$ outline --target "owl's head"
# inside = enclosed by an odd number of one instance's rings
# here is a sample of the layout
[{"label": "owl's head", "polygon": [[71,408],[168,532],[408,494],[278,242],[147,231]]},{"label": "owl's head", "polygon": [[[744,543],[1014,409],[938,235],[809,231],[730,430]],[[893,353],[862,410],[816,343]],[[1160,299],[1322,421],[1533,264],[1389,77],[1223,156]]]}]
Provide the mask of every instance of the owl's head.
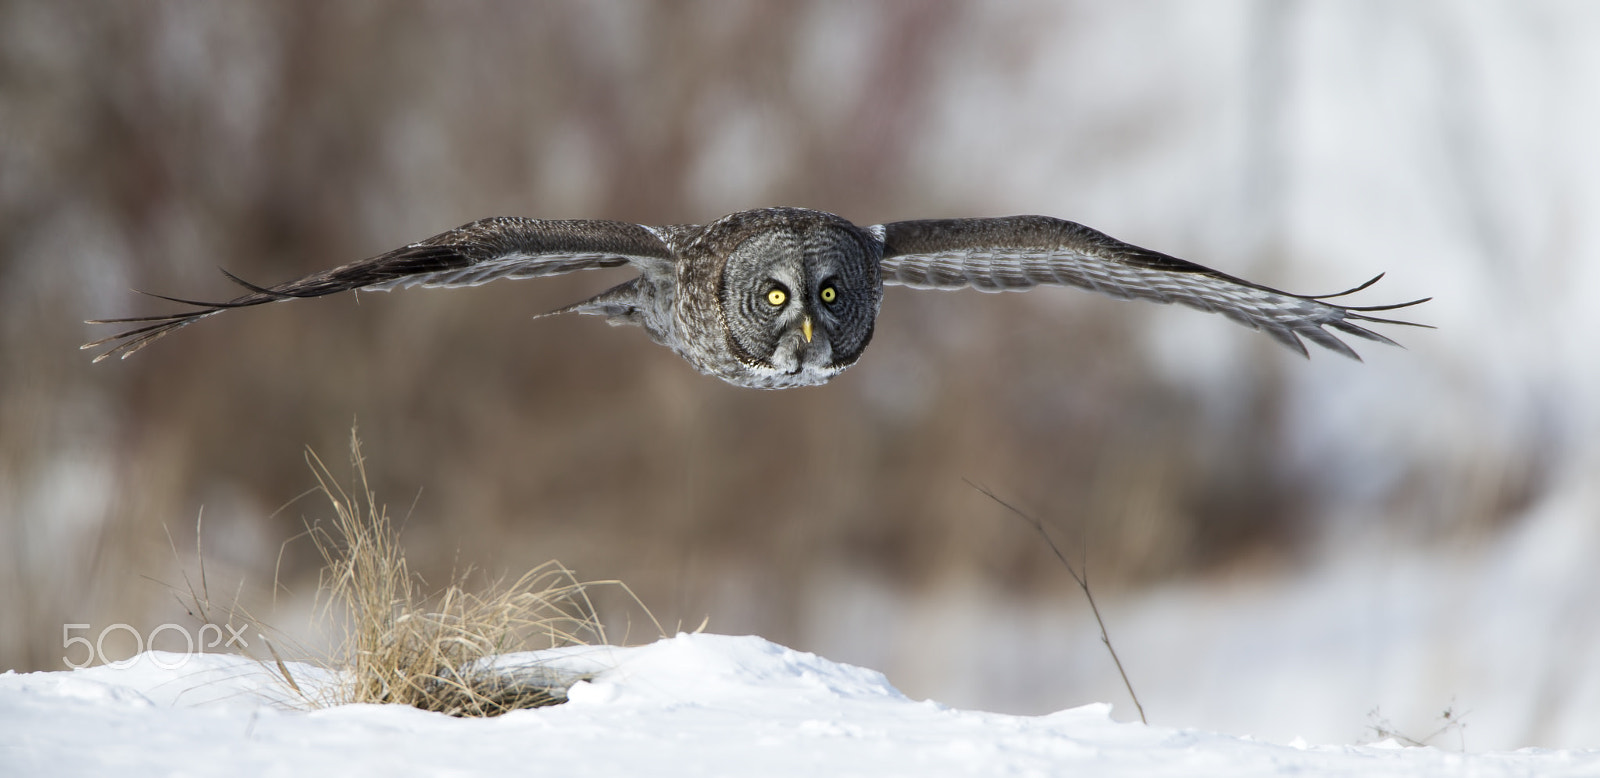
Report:
[{"label": "owl's head", "polygon": [[821,384],[856,362],[870,340],[882,295],[878,244],[854,225],[831,214],[795,209],[770,209],[762,214],[782,217],[744,225],[747,229],[726,257],[718,293],[726,325],[727,347],[753,378],[751,385],[777,387]]}]

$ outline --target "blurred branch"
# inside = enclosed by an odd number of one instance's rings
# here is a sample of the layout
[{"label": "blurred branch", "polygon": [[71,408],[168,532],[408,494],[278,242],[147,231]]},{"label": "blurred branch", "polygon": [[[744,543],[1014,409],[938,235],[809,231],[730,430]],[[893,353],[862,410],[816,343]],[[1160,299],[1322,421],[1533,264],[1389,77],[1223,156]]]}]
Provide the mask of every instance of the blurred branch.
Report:
[{"label": "blurred branch", "polygon": [[1083,592],[1099,627],[1102,641],[1106,647],[1138,711],[1142,723],[1148,724],[1146,714],[1133,688],[1123,665],[1113,645],[1102,617],[1090,589],[1086,569],[1081,575],[1056,544],[1041,521],[1007,502],[988,489],[969,480],[962,479],[970,486],[1008,510],[1029,524],[1042,538],[1056,557],[1064,566]]}]

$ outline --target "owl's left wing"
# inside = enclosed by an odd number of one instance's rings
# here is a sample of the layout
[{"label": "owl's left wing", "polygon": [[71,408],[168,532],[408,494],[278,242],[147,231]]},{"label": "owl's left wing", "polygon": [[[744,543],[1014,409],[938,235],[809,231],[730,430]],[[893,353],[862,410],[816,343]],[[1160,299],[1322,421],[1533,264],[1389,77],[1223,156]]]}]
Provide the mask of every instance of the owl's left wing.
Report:
[{"label": "owl's left wing", "polygon": [[194,310],[157,316],[94,320],[88,323],[139,324],[135,328],[82,345],[84,350],[114,343],[93,361],[115,356],[126,358],[172,331],[227,310],[275,302],[328,295],[351,290],[388,290],[415,286],[432,287],[473,286],[501,279],[535,278],[583,270],[626,265],[670,267],[674,253],[668,243],[683,227],[653,228],[635,224],[597,220],[544,220],[508,217],[482,219],[389,252],[270,287],[253,285],[224,270],[224,275],[249,291],[226,302],[201,302],[162,295],[151,295],[198,308]]},{"label": "owl's left wing", "polygon": [[885,284],[924,289],[974,288],[986,292],[1021,291],[1043,284],[1075,286],[1119,298],[1184,304],[1201,310],[1220,313],[1250,328],[1262,330],[1289,348],[1307,355],[1302,338],[1359,361],[1357,353],[1324,327],[1380,343],[1398,344],[1356,322],[1428,326],[1369,315],[1424,303],[1428,298],[1390,305],[1355,307],[1327,302],[1372,286],[1381,275],[1353,289],[1332,295],[1296,295],[1246,281],[1194,263],[1125,243],[1080,224],[1043,216],[893,222],[868,229],[883,241],[882,277]]}]

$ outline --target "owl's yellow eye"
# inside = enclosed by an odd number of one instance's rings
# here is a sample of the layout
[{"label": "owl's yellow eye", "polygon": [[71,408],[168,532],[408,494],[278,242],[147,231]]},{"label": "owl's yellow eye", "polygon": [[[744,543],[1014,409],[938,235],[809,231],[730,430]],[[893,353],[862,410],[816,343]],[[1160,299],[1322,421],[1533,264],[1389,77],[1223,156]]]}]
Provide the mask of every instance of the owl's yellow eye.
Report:
[{"label": "owl's yellow eye", "polygon": [[784,305],[787,300],[787,294],[782,288],[773,288],[767,293],[766,298],[770,305],[777,307]]},{"label": "owl's yellow eye", "polygon": [[825,303],[833,303],[837,298],[837,291],[833,285],[823,286],[819,293],[820,299]]}]

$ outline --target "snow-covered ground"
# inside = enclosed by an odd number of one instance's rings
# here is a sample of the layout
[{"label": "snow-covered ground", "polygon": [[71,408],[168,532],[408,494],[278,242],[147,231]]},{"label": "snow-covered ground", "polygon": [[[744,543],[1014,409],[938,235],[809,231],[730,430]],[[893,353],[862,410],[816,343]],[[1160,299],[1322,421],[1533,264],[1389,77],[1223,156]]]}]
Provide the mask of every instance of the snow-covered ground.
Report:
[{"label": "snow-covered ground", "polygon": [[[355,705],[301,711],[267,668],[245,657],[146,653],[126,667],[0,675],[0,772],[15,775],[280,775],[509,774],[531,772],[559,775],[1128,775],[1241,776],[1297,773],[1364,775],[1600,775],[1600,752],[1532,750],[1471,755],[1385,742],[1369,745],[1272,744],[1233,736],[1114,722],[1108,705],[1095,703],[1036,718],[958,710],[934,702],[909,700],[877,673],[788,649],[759,638],[683,634],[638,648],[599,647],[557,653],[544,661],[598,675],[573,687],[566,704],[483,720],[458,719],[401,706]],[[331,682],[331,675],[296,664],[290,670],[302,685]]]}]

